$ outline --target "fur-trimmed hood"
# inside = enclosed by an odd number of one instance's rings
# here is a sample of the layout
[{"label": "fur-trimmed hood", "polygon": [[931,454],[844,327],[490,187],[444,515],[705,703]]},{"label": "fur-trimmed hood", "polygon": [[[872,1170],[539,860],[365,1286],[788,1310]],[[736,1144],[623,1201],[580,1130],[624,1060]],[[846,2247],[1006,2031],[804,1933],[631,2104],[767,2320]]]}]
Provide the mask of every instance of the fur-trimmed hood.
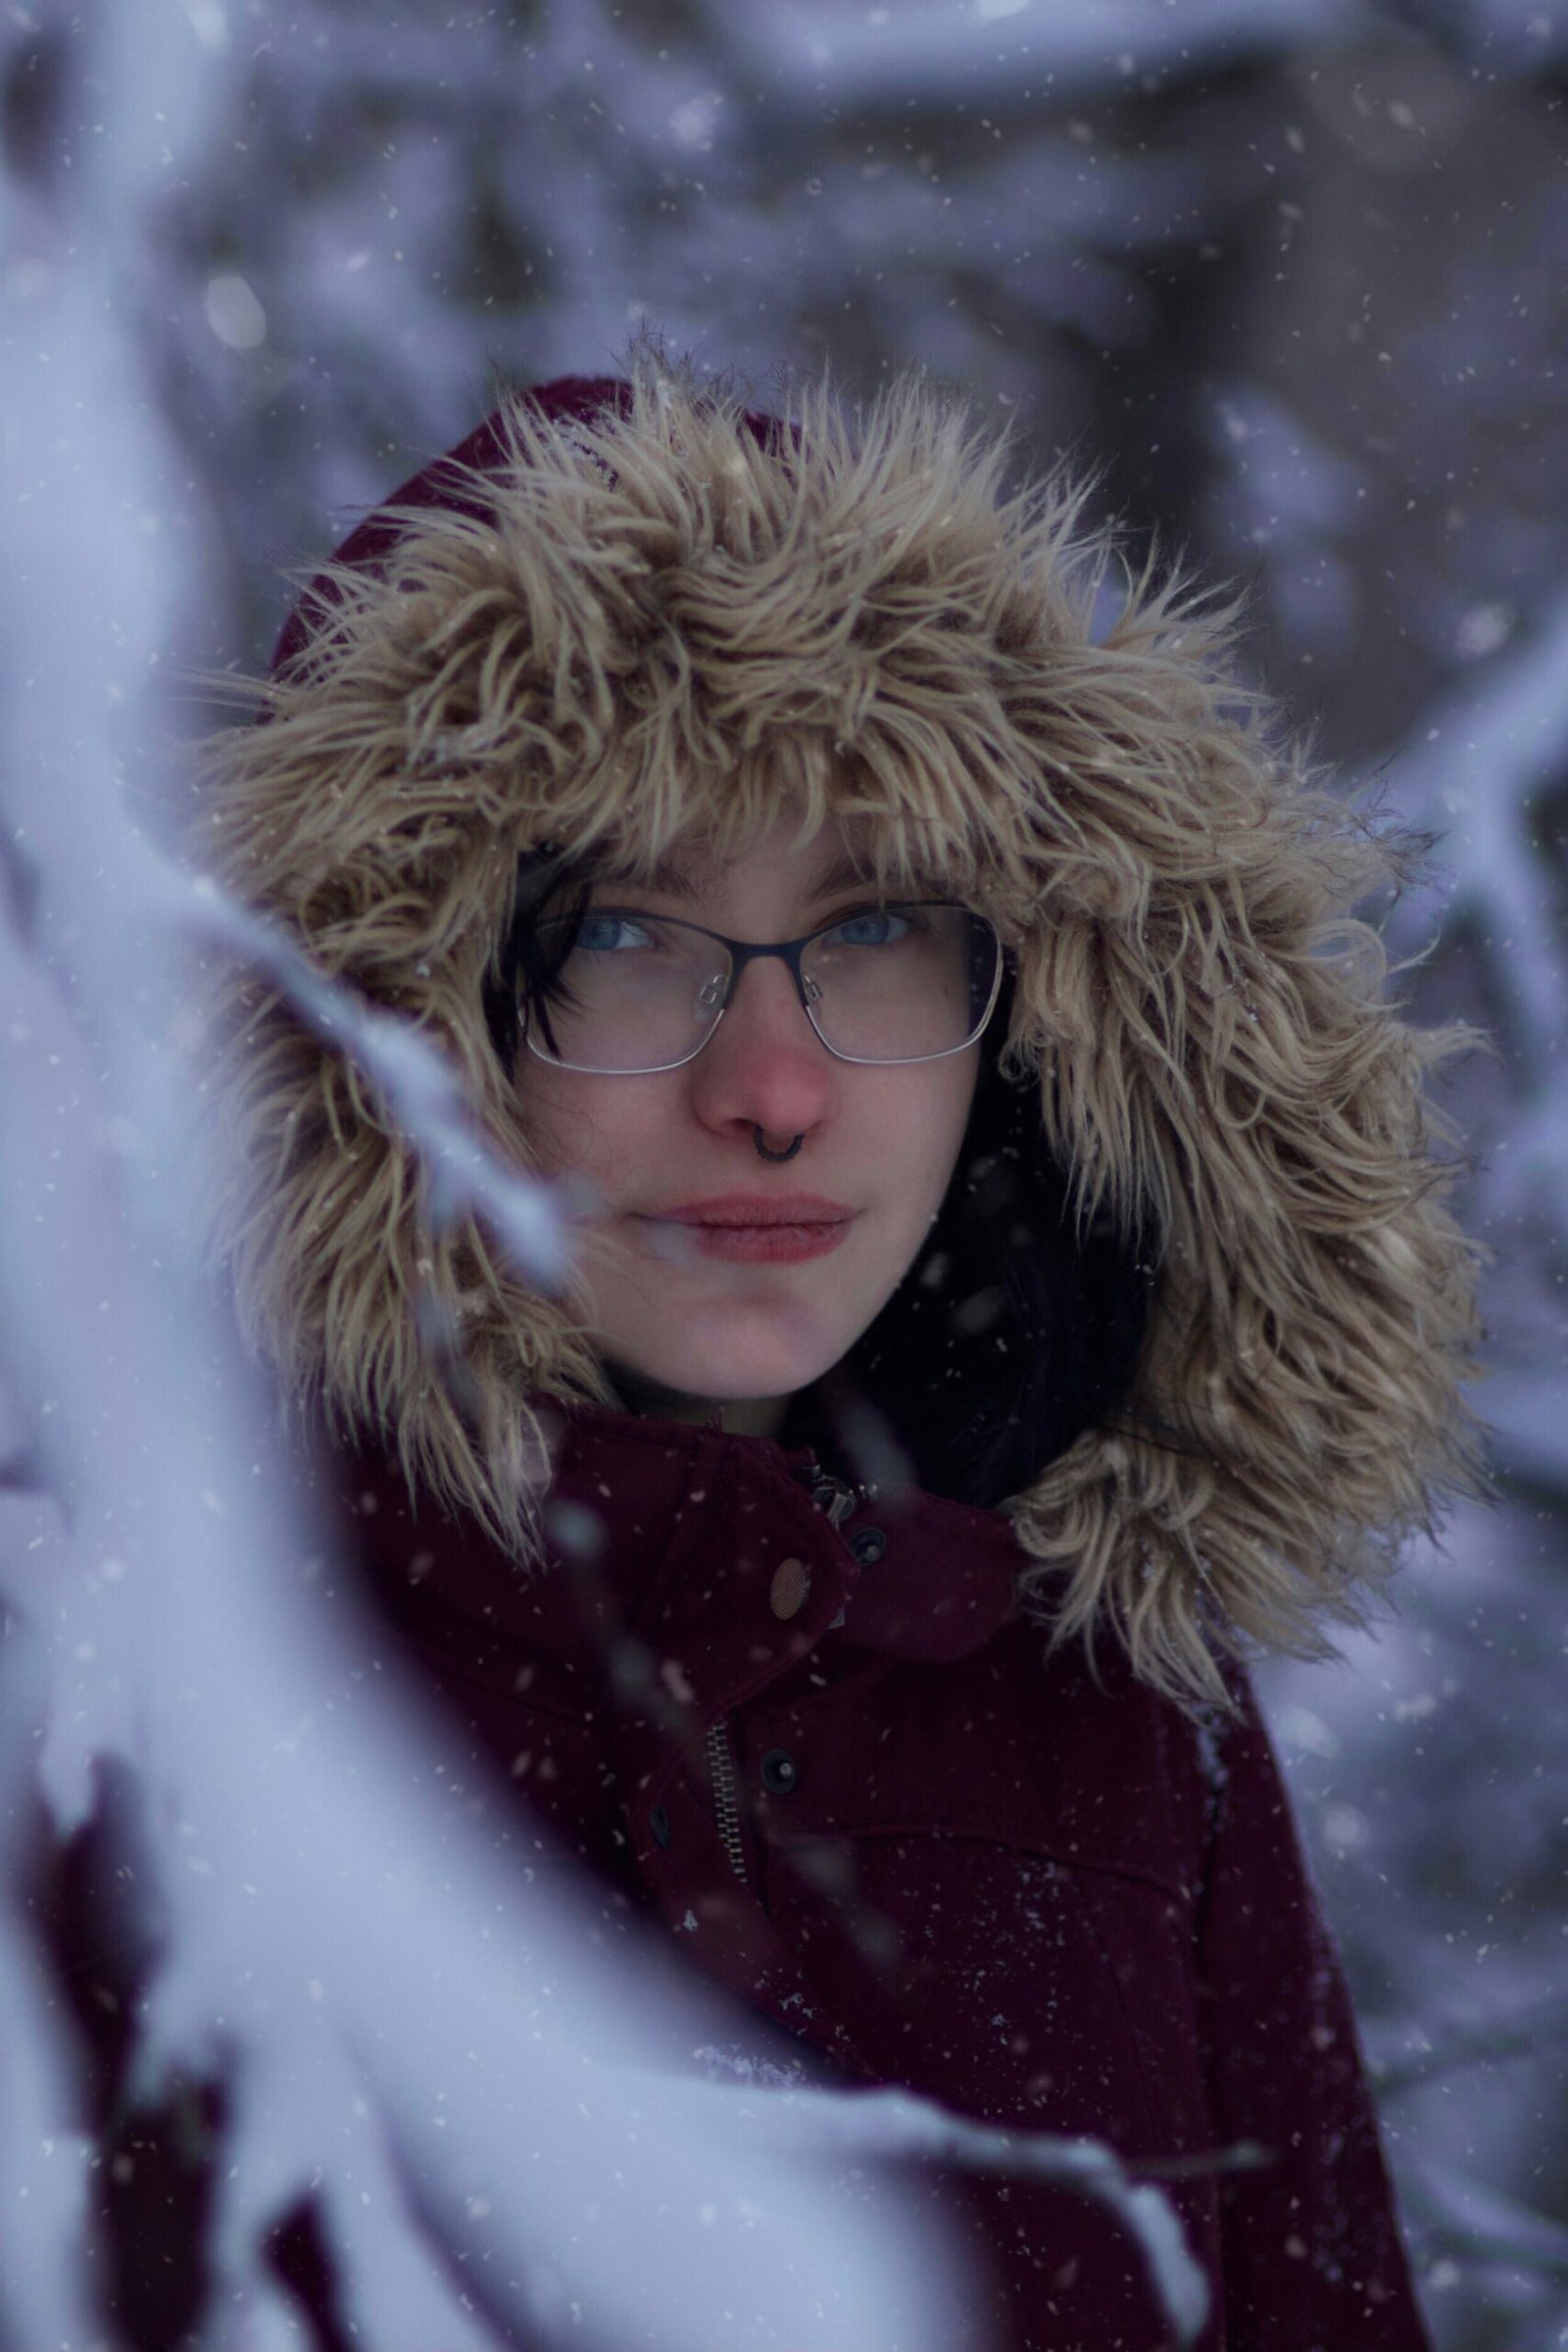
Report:
[{"label": "fur-trimmed hood", "polygon": [[[1082,1211],[1156,1239],[1157,1290],[1129,1396],[1006,1500],[1039,1602],[1061,1635],[1115,1627],[1144,1676],[1171,1690],[1216,1692],[1215,1642],[1308,1643],[1320,1616],[1346,1613],[1473,1454],[1458,1384],[1469,1368],[1476,1254],[1452,1224],[1424,1074],[1455,1041],[1412,1032],[1387,1000],[1377,939],[1348,910],[1398,878],[1398,851],[1318,783],[1225,666],[1233,614],[1146,570],[1099,630],[1095,613],[1119,568],[1068,479],[1009,491],[1001,447],[916,380],[850,420],[820,392],[775,427],[728,395],[648,363],[629,386],[572,385],[510,399],[468,443],[362,526],[301,603],[250,723],[214,745],[203,861],[303,940],[318,962],[446,1046],[491,1137],[522,1166],[531,1151],[480,1008],[508,922],[519,854],[548,841],[650,863],[690,827],[737,842],[790,791],[815,815],[873,817],[889,880],[934,870],[998,923],[1015,967],[1005,1067],[1033,1076],[1044,1136]],[[473,1226],[432,1235],[414,1163],[355,1074],[243,973],[220,988],[220,1075],[240,1135],[220,1227],[247,1325],[292,1393],[396,1444],[410,1474],[528,1547],[532,1398],[609,1394],[569,1303],[532,1293]],[[442,1365],[442,1332],[460,1334],[461,1378]]]}]

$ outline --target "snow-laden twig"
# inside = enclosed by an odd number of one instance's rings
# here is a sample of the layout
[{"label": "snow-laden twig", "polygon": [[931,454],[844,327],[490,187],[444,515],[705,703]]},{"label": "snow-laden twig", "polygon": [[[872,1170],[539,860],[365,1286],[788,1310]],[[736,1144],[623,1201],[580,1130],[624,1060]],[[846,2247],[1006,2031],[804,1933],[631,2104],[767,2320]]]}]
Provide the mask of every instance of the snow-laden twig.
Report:
[{"label": "snow-laden twig", "polygon": [[560,1288],[568,1273],[570,1215],[586,1205],[573,1195],[569,1208],[561,1189],[517,1172],[487,1143],[450,1067],[411,1024],[372,1007],[351,990],[325,976],[279,928],[250,911],[206,878],[189,885],[168,867],[160,894],[169,920],[220,947],[230,956],[265,975],[309,1029],[332,1046],[370,1083],[399,1132],[416,1152],[426,1173],[431,1220],[440,1229],[465,1213],[476,1214],[513,1256],[519,1272],[547,1291]]},{"label": "snow-laden twig", "polygon": [[[1205,2276],[1193,2258],[1169,2200],[1147,2176],[1155,2169],[1164,2177],[1254,2170],[1270,2160],[1253,2142],[1154,2167],[1128,2165],[1101,2140],[1000,2130],[971,2121],[896,2087],[860,2093],[852,2098],[803,2087],[754,2093],[756,2126],[766,2146],[803,2153],[827,2146],[859,2162],[920,2161],[1068,2189],[1105,2206],[1139,2246],[1167,2320],[1183,2346],[1195,2342],[1207,2318],[1209,2299]],[[695,2085],[689,2094],[695,2104],[718,2094],[709,2085]]]},{"label": "snow-laden twig", "polygon": [[[837,108],[949,103],[956,91],[965,102],[1006,107],[1027,86],[1045,83],[1056,100],[1100,96],[1164,76],[1200,76],[1237,59],[1269,59],[1307,49],[1317,58],[1388,37],[1385,20],[1362,0],[1189,0],[1181,7],[1152,8],[1141,0],[908,0],[898,8],[847,9],[827,0],[805,0],[784,12],[760,0],[701,0],[701,20],[713,47],[733,59],[737,79],[765,88],[770,109],[819,110],[826,94]],[[1568,49],[1563,24],[1525,0],[1489,0],[1466,10],[1450,28],[1456,45],[1485,60],[1494,73],[1534,73]]]},{"label": "snow-laden twig", "polygon": [[1464,2025],[1436,2025],[1423,2029],[1418,2042],[1405,2035],[1405,2056],[1372,2061],[1370,2070],[1380,2100],[1385,2101],[1470,2067],[1519,2058],[1568,2041],[1568,1996],[1555,1994],[1504,2015]]},{"label": "snow-laden twig", "polygon": [[1357,0],[1191,0],[1180,9],[1152,9],[1139,0],[1053,0],[1049,8],[1028,7],[1023,0],[923,0],[894,9],[845,9],[825,0],[781,11],[753,1],[720,7],[705,0],[704,15],[715,41],[728,48],[749,80],[762,79],[771,105],[818,109],[826,86],[836,106],[949,101],[956,90],[967,102],[1007,101],[1036,74],[1061,97],[1174,69],[1184,75],[1237,54],[1274,55],[1306,42],[1331,48],[1367,35],[1376,20]]},{"label": "snow-laden twig", "polygon": [[[1411,955],[1463,934],[1482,962],[1514,1093],[1506,1136],[1499,1138],[1483,1175],[1480,1203],[1483,1231],[1535,1222],[1560,1250],[1568,1241],[1568,954],[1562,937],[1561,882],[1535,837],[1534,803],[1568,773],[1568,700],[1561,687],[1568,662],[1568,599],[1558,599],[1516,651],[1491,661],[1474,683],[1446,694],[1426,710],[1419,745],[1402,756],[1394,773],[1402,811],[1454,847],[1456,881],[1444,897],[1420,891],[1393,910],[1387,929],[1391,944]],[[1499,1427],[1501,1462],[1534,1478],[1536,1458],[1544,1455],[1547,1483],[1560,1484],[1562,1449],[1551,1429],[1552,1397],[1532,1367],[1530,1378],[1490,1384],[1478,1394],[1479,1409]]]},{"label": "snow-laden twig", "polygon": [[[1532,1091],[1551,1086],[1568,1023],[1568,960],[1549,903],[1547,864],[1532,844],[1532,805],[1544,788],[1568,773],[1568,702],[1561,685],[1568,668],[1568,598],[1546,612],[1518,651],[1494,658],[1473,682],[1446,693],[1423,713],[1419,744],[1402,754],[1394,772],[1401,810],[1411,821],[1451,839],[1461,852],[1455,885],[1440,905],[1446,924],[1469,923],[1492,968],[1497,1000],[1517,1016],[1515,1048],[1521,1074]],[[1406,951],[1421,945],[1435,909],[1428,894],[1415,894],[1391,913],[1387,935]]]},{"label": "snow-laden twig", "polygon": [[1504,2267],[1542,2277],[1568,2280],[1568,2226],[1454,2169],[1406,2155],[1405,2196],[1426,2237],[1470,2265]]}]

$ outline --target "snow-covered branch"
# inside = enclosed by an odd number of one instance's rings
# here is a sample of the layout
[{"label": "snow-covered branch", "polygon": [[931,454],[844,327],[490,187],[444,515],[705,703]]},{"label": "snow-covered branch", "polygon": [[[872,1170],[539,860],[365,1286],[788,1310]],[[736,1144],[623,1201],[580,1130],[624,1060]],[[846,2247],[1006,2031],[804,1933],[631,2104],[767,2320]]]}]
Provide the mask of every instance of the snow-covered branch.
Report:
[{"label": "snow-covered branch", "polygon": [[[7,360],[6,419],[25,462],[11,542],[12,739],[4,791],[11,887],[1,894],[0,1292],[7,1481],[0,1494],[0,1719],[8,1843],[0,1853],[0,2190],[31,2223],[8,2236],[0,2335],[22,2344],[99,2340],[91,2294],[95,2151],[79,2129],[73,2055],[51,2026],[47,1958],[21,1892],[37,1832],[63,1838],[95,1816],[107,1762],[133,1792],[147,1893],[155,1901],[130,2090],[151,2099],[173,2082],[221,2084],[227,2109],[210,2255],[213,2301],[231,2335],[271,2352],[294,2325],[266,2249],[280,2217],[313,2199],[352,2332],[377,2352],[491,2352],[503,2336],[701,2350],[767,2343],[938,2351],[958,2326],[943,2248],[865,2163],[896,2144],[981,2162],[965,2128],[913,2101],[890,2111],[828,2099],[791,2109],[689,2082],[693,2051],[715,2031],[706,1995],[662,1946],[605,1943],[597,1894],[545,1850],[506,1865],[448,1796],[436,1729],[412,1693],[366,1672],[366,1630],[319,1567],[324,1544],[268,1442],[269,1411],[199,1282],[184,1177],[193,1070],[181,1046],[180,947],[194,929],[249,960],[368,1075],[443,1188],[446,1212],[474,1208],[543,1282],[564,1267],[564,1214],[487,1152],[443,1065],[415,1035],[331,989],[287,941],[173,870],[127,815],[124,761],[151,794],[171,729],[158,685],[204,586],[203,530],[132,339],[145,224],[171,175],[190,167],[234,66],[219,0],[186,14],[130,1],[76,27],[64,107],[95,89],[97,129],[68,175],[25,191],[12,219],[32,259],[32,338]],[[1116,2206],[1145,2246],[1181,2329],[1197,2326],[1196,2280],[1169,2207],[1099,2150],[1054,2156],[991,2135],[984,2162],[1051,2169]]]},{"label": "snow-covered branch", "polygon": [[755,2114],[766,2145],[806,2153],[825,2146],[864,2162],[919,2160],[1067,2188],[1105,2206],[1139,2246],[1167,2318],[1183,2346],[1196,2340],[1208,2314],[1207,2282],[1189,2249],[1169,2202],[1148,2176],[1154,2171],[1164,2178],[1251,2170],[1268,2162],[1267,2152],[1250,2143],[1154,2167],[1130,2167],[1103,2143],[1092,2139],[1010,2132],[975,2123],[897,2088],[861,2094],[852,2100],[803,2088],[760,2096]]},{"label": "snow-covered branch", "polygon": [[1433,2026],[1405,2038],[1405,2056],[1373,2061],[1370,2070],[1381,2099],[1386,2101],[1453,2072],[1526,2056],[1568,2039],[1568,1996],[1553,1995],[1518,2010],[1465,2025]]},{"label": "snow-covered branch", "polygon": [[1568,2281],[1568,2227],[1452,2167],[1412,2160],[1409,2169],[1408,2195],[1414,2214],[1430,2242],[1472,2264]]},{"label": "snow-covered branch", "polygon": [[[1424,712],[1421,743],[1400,756],[1396,774],[1399,808],[1414,823],[1429,825],[1457,851],[1455,885],[1441,907],[1447,925],[1471,924],[1494,970],[1497,998],[1518,1020],[1515,1048],[1522,1077],[1533,1092],[1552,1081],[1568,1018],[1568,960],[1549,903],[1548,867],[1532,844],[1532,802],[1568,772],[1568,703],[1561,686],[1568,669],[1568,600],[1542,614],[1517,651],[1492,659],[1474,685],[1445,694]],[[1434,908],[1418,895],[1394,911],[1390,937],[1409,949],[1421,944]]]},{"label": "snow-covered branch", "polygon": [[[135,2085],[220,2079],[230,2105],[212,2263],[215,2303],[258,2346],[284,2342],[289,2321],[265,2253],[270,2228],[309,2190],[317,2198],[352,2329],[377,2352],[481,2352],[504,2327],[547,2340],[567,2324],[608,2344],[863,2343],[943,2342],[949,2290],[927,2247],[874,2184],[855,2212],[822,2177],[667,2113],[648,2088],[703,2033],[707,2009],[655,1954],[601,1959],[593,1898],[547,1858],[508,1874],[444,1799],[417,1710],[366,1676],[349,1612],[335,1612],[303,1565],[318,1547],[262,1438],[268,1415],[201,1298],[178,1178],[189,1069],[176,1050],[178,947],[168,869],[129,822],[118,760],[169,731],[155,684],[201,578],[200,540],[130,340],[140,225],[180,135],[194,145],[221,60],[175,11],[132,5],[95,17],[72,65],[101,93],[102,132],[60,190],[14,216],[49,265],[27,353],[13,348],[4,390],[26,479],[14,518],[8,632],[16,679],[4,811],[17,874],[1,932],[0,1328],[6,1337],[7,1454],[38,1463],[53,1496],[13,1486],[0,1505],[0,1577],[12,1629],[0,1661],[7,1819],[67,1833],[90,1815],[104,1760],[121,1759],[138,1789],[146,1870],[164,1915],[136,2053]],[[0,2334],[22,2344],[99,2339],[89,2302],[91,2215],[71,2051],[48,2026],[43,1954],[17,1877],[29,1860],[19,1828],[8,1851],[0,1957],[8,2095],[0,2121],[0,2177],[31,2224],[8,2231]],[[373,1024],[351,1023],[377,1084],[535,1258],[556,1245],[531,1203],[500,1199],[427,1055]],[[486,2277],[494,2326],[476,2316],[424,2223]],[[247,943],[320,1019],[340,1021],[273,941]]]},{"label": "snow-covered branch", "polygon": [[834,106],[951,100],[956,90],[970,102],[1010,103],[1021,85],[1038,75],[1058,98],[1174,70],[1185,75],[1250,51],[1270,55],[1304,40],[1329,45],[1366,33],[1370,13],[1352,0],[1191,0],[1180,9],[1155,10],[1136,0],[1053,0],[1048,8],[1019,0],[919,0],[912,6],[853,11],[822,4],[781,10],[749,4],[706,9],[716,37],[731,49],[747,79],[763,79],[771,103],[819,108],[827,91]]}]

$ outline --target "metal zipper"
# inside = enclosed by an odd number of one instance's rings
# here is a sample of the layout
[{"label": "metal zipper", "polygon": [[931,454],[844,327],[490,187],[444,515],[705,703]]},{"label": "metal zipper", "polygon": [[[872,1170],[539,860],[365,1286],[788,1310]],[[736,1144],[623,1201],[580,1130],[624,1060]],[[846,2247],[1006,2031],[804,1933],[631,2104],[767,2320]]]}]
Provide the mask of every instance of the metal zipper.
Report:
[{"label": "metal zipper", "polygon": [[813,1457],[805,1465],[800,1474],[803,1481],[808,1488],[813,1505],[824,1515],[835,1529],[839,1528],[856,1507],[857,1500],[869,1501],[875,1497],[878,1491],[874,1483],[853,1487],[830,1473],[824,1472]]},{"label": "metal zipper", "polygon": [[811,1478],[811,1498],[814,1506],[826,1516],[830,1525],[837,1529],[856,1507],[856,1493],[843,1482],[833,1477],[818,1473]]},{"label": "metal zipper", "polygon": [[[749,1886],[741,1830],[735,1772],[729,1743],[728,1719],[721,1716],[710,1725],[705,1737],[705,1749],[710,1778],[719,1834],[733,1873],[743,1886]],[[813,1505],[824,1514],[832,1528],[839,1528],[856,1507],[857,1499],[868,1500],[876,1494],[875,1485],[854,1488],[822,1470],[813,1457],[800,1474],[809,1489]]]},{"label": "metal zipper", "polygon": [[[874,1482],[852,1487],[832,1474],[824,1472],[813,1456],[806,1464],[801,1474],[804,1483],[809,1488],[812,1503],[826,1517],[833,1528],[838,1530],[855,1509],[858,1501],[868,1502],[876,1497],[878,1489]],[[842,1608],[826,1630],[835,1631],[845,1623],[846,1611]]]},{"label": "metal zipper", "polygon": [[727,1718],[720,1717],[709,1726],[705,1740],[706,1753],[712,1785],[718,1831],[733,1872],[743,1886],[749,1886],[743,1847],[734,1769],[729,1743]]}]

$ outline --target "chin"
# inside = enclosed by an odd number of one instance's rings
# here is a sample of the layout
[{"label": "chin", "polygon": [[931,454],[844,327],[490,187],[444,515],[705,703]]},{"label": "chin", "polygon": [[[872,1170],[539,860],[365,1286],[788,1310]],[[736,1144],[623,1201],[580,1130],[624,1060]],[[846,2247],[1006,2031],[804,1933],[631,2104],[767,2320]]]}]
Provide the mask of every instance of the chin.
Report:
[{"label": "chin", "polygon": [[819,1326],[803,1332],[798,1316],[789,1318],[795,1328],[766,1327],[714,1335],[706,1345],[707,1335],[689,1332],[681,1348],[647,1352],[638,1367],[662,1385],[686,1394],[736,1402],[793,1395],[822,1375],[844,1354],[850,1339],[823,1332]]}]

